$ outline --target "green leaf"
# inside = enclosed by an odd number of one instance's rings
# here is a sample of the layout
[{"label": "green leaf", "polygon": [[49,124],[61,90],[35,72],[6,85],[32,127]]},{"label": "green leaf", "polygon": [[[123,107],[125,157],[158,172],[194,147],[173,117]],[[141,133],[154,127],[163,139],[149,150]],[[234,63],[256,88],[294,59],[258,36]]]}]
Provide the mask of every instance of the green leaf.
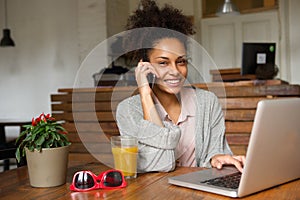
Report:
[{"label": "green leaf", "polygon": [[58,140],[58,142],[60,146],[64,146],[64,144],[62,140]]},{"label": "green leaf", "polygon": [[45,128],[43,127],[39,127],[39,128],[34,130],[33,133],[34,134],[38,134],[42,132],[45,132]]},{"label": "green leaf", "polygon": [[56,134],[57,140],[60,141],[61,139],[61,134]]},{"label": "green leaf", "polygon": [[54,140],[54,139],[52,136],[50,139],[46,140],[45,145],[45,147],[46,145],[48,149],[49,148],[53,142]]},{"label": "green leaf", "polygon": [[20,162],[21,158],[20,154],[20,150],[18,147],[15,154],[18,164]]},{"label": "green leaf", "polygon": [[58,125],[57,127],[56,125],[56,129],[63,131],[65,131],[65,130],[62,126]]},{"label": "green leaf", "polygon": [[63,140],[68,141],[68,139],[66,135],[62,134],[60,136]]},{"label": "green leaf", "polygon": [[33,136],[29,135],[21,142],[25,142],[23,143],[27,142],[32,141],[32,137]]},{"label": "green leaf", "polygon": [[58,134],[56,132],[52,135],[54,135],[55,140],[59,140],[60,139]]},{"label": "green leaf", "polygon": [[36,145],[40,146],[44,143],[45,139],[44,135],[43,135],[39,137],[35,142]]},{"label": "green leaf", "polygon": [[58,147],[57,141],[55,140],[52,145],[53,149],[55,147]]},{"label": "green leaf", "polygon": [[34,146],[29,146],[27,147],[29,151],[34,151]]}]

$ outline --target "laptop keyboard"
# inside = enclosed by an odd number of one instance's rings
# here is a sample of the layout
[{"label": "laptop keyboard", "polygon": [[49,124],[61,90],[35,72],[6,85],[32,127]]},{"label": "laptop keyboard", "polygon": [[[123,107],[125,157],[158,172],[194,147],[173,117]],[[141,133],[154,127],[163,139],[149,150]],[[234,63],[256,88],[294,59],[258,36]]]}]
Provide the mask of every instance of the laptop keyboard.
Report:
[{"label": "laptop keyboard", "polygon": [[233,189],[237,189],[238,188],[241,176],[241,174],[242,173],[239,172],[235,173],[221,177],[216,178],[208,180],[202,182],[200,183],[205,183],[211,185],[222,187]]}]

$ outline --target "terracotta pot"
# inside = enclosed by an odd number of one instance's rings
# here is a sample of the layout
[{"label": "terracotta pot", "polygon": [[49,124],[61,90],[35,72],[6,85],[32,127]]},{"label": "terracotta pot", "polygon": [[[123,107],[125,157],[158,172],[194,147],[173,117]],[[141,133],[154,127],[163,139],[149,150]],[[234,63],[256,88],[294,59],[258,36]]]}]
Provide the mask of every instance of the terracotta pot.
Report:
[{"label": "terracotta pot", "polygon": [[68,164],[68,160],[69,146],[53,148],[43,148],[41,152],[35,150],[32,152],[25,148],[29,177],[31,186],[36,187],[52,187],[62,185],[66,183],[67,168]]}]

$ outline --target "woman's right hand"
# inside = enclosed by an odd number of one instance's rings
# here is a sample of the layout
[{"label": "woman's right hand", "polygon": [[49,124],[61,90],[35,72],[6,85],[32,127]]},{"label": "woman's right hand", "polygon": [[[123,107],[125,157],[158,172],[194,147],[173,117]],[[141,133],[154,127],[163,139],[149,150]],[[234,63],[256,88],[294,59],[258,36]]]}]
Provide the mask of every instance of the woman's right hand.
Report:
[{"label": "woman's right hand", "polygon": [[138,64],[138,65],[135,70],[135,76],[139,90],[140,94],[150,94],[152,93],[152,89],[150,88],[148,79],[147,78],[148,74],[152,74],[158,77],[158,74],[155,69],[151,64],[152,63],[147,62],[143,62],[141,59],[140,61]]},{"label": "woman's right hand", "polygon": [[138,87],[142,105],[144,117],[144,119],[152,122],[161,127],[163,127],[163,124],[157,111],[154,104],[152,97],[152,90],[149,85],[148,78],[147,80],[147,75],[151,73],[157,77],[159,77],[158,74],[153,66],[148,62],[142,62],[142,60],[141,60],[135,70],[135,75]]}]

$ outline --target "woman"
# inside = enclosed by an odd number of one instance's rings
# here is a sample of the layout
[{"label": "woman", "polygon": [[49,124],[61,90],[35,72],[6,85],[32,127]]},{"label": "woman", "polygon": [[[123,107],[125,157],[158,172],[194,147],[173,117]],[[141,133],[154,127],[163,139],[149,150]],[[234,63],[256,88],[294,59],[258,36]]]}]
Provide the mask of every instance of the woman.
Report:
[{"label": "woman", "polygon": [[[169,171],[174,170],[176,166],[187,166],[216,167],[221,169],[223,165],[234,165],[242,172],[245,156],[233,156],[224,135],[225,129],[223,114],[217,98],[213,93],[196,88],[184,87],[187,74],[188,57],[187,52],[187,36],[194,33],[192,24],[188,18],[181,14],[179,10],[167,5],[161,9],[152,1],[143,1],[143,10],[137,10],[135,14],[129,18],[128,29],[141,28],[150,24],[156,27],[168,28],[160,30],[148,28],[138,34],[131,34],[126,40],[125,44],[129,45],[140,42],[145,48],[133,52],[134,57],[140,59],[135,71],[135,75],[139,90],[139,94],[124,100],[117,107],[117,122],[121,135],[130,135],[139,139],[138,172],[159,171]],[[153,89],[148,79],[149,74],[154,83]]]}]

